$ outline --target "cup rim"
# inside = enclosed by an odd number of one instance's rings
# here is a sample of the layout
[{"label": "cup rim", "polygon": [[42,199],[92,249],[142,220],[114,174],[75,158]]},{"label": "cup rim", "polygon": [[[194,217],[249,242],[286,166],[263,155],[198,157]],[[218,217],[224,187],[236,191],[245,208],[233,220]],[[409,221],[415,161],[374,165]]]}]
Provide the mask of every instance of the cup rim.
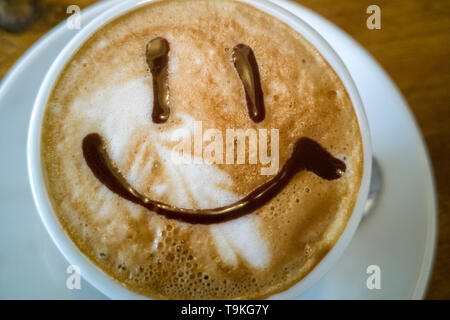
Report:
[{"label": "cup rim", "polygon": [[[79,31],[69,42],[59,54],[49,69],[39,89],[33,108],[29,126],[27,141],[27,164],[29,180],[34,201],[44,226],[61,253],[71,265],[77,265],[81,270],[83,278],[108,297],[114,299],[149,299],[149,298],[130,291],[105,273],[80,251],[60,224],[54,212],[45,184],[45,174],[42,169],[41,156],[41,125],[48,100],[56,82],[69,61],[77,51],[94,33],[107,24],[125,14],[153,2],[158,2],[162,0],[127,0],[113,6],[95,18]],[[293,14],[275,3],[265,0],[234,0],[246,3],[284,22],[301,35],[313,45],[336,73],[341,80],[352,102],[358,120],[363,146],[363,173],[357,199],[354,206],[352,214],[339,238],[332,248],[326,255],[305,277],[285,291],[271,295],[268,299],[292,299],[297,298],[326,274],[344,253],[355,233],[361,219],[368,193],[372,166],[372,151],[369,127],[363,104],[355,84],[350,74],[342,60],[324,38],[300,17]]]}]

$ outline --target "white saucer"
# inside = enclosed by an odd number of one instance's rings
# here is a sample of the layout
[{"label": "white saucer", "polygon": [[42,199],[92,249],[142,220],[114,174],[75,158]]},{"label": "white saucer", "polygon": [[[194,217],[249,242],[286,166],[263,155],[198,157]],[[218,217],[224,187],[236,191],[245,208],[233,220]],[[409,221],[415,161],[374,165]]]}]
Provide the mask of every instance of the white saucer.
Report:
[{"label": "white saucer", "polygon": [[[421,135],[405,101],[391,80],[371,56],[353,40],[335,26],[316,14],[296,4],[283,0],[274,0],[312,25],[330,44],[344,61],[356,83],[365,106],[371,129],[374,154],[381,164],[384,180],[380,199],[372,213],[363,219],[351,244],[336,266],[318,283],[299,298],[306,299],[418,299],[424,296],[431,271],[436,240],[437,216],[435,190],[430,163]],[[44,227],[34,206],[29,187],[26,166],[26,135],[33,102],[45,73],[61,49],[75,34],[77,30],[69,30],[63,22],[34,45],[16,64],[3,81],[0,88],[0,299],[103,299],[107,297],[82,280],[81,290],[68,290],[66,286],[68,264],[52,242]],[[378,265],[381,270],[381,289],[368,290],[366,281],[369,276],[366,272],[369,265]],[[99,13],[120,0],[112,0],[96,4],[82,12],[82,26]]]}]

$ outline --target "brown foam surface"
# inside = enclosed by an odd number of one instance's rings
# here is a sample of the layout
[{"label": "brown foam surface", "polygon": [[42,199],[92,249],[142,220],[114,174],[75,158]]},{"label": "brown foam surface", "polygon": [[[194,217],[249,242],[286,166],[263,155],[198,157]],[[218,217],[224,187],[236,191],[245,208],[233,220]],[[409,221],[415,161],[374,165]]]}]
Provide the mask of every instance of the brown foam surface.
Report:
[{"label": "brown foam surface", "polygon": [[[132,12],[109,24],[93,35],[75,55],[60,77],[48,104],[43,123],[42,155],[49,193],[59,221],[80,250],[105,272],[132,291],[154,298],[228,299],[264,298],[288,288],[304,277],[330,250],[341,234],[352,212],[361,181],[363,161],[361,135],[352,104],[340,80],[316,50],[302,37],[282,22],[247,5],[227,0],[214,1],[186,0],[157,2]],[[170,151],[174,144],[170,137],[176,128],[191,128],[194,120],[202,121],[203,129],[216,128],[225,134],[226,129],[279,129],[280,168],[289,156],[297,139],[304,136],[314,139],[347,164],[347,170],[342,178],[332,181],[324,180],[308,172],[300,172],[280,195],[251,215],[218,225],[193,225],[166,219],[124,200],[102,185],[93,175],[84,161],[81,144],[87,134],[97,132],[105,138],[111,157],[134,188],[154,199],[182,207],[205,208],[226,205],[240,198],[271,178],[260,174],[261,164],[182,165],[171,162]],[[169,61],[170,117],[166,124],[152,124],[152,83],[145,56],[145,48],[148,41],[158,36],[166,38],[170,44]],[[265,120],[256,124],[249,119],[243,87],[231,61],[231,49],[240,42],[252,47],[259,66],[266,110]]]}]

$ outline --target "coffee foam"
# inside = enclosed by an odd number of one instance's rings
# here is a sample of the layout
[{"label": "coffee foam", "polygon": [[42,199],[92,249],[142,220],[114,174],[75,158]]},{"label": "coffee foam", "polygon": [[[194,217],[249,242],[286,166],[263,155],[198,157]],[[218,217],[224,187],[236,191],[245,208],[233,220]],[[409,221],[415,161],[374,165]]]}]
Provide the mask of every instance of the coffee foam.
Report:
[{"label": "coffee foam", "polygon": [[[357,120],[350,101],[340,80],[315,49],[303,38],[283,23],[247,5],[227,0],[214,1],[186,0],[155,3],[130,13],[101,29],[77,52],[60,77],[47,107],[43,124],[42,155],[49,193],[59,220],[79,249],[109,275],[133,291],[156,298],[261,298],[286,289],[304,277],[334,245],[350,217],[359,188],[362,172],[362,144]],[[306,136],[317,140],[333,154],[345,160],[348,169],[340,180],[326,181],[308,172],[300,172],[279,195],[255,213],[229,222],[210,226],[188,224],[166,219],[117,196],[95,178],[82,157],[81,142],[88,133],[98,132],[105,138],[109,155],[133,187],[153,199],[186,208],[210,208],[233,203],[272,177],[259,175],[261,165],[218,165],[174,163],[171,158],[172,135],[178,128],[192,132],[194,121],[202,121],[204,129],[216,128],[223,132],[228,128],[257,129],[280,129],[280,168],[290,155],[293,144],[299,137]],[[153,94],[150,75],[144,56],[147,42],[157,36],[165,37],[170,43],[169,76],[171,115],[167,123],[158,126],[151,121]],[[251,46],[258,62],[266,108],[266,119],[257,125],[248,116],[243,88],[230,60],[231,48],[240,42]]]}]

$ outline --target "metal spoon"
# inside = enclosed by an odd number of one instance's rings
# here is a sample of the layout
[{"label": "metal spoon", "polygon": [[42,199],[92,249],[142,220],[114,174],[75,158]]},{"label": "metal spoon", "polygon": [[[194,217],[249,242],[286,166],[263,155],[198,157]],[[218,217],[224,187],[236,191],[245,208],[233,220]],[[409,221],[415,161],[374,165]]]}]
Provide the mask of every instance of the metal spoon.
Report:
[{"label": "metal spoon", "polygon": [[372,165],[372,171],[370,184],[369,189],[368,198],[365,204],[364,212],[363,213],[363,217],[367,216],[369,212],[371,212],[377,201],[380,193],[382,182],[382,175],[380,166],[376,158],[373,158]]}]

